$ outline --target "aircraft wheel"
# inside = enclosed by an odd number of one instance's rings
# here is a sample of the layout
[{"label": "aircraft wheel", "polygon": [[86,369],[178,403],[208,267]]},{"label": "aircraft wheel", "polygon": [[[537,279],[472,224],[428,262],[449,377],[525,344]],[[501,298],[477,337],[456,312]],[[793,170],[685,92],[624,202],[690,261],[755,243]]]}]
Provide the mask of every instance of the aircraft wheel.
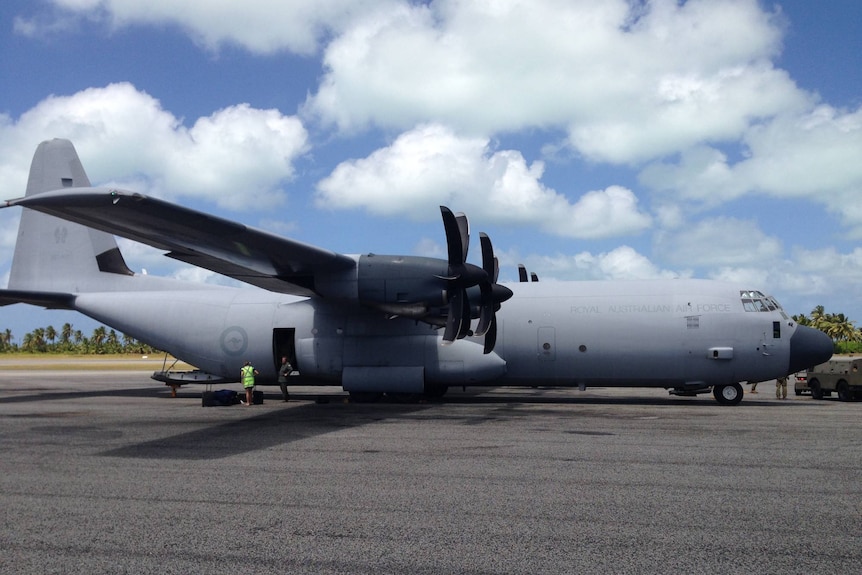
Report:
[{"label": "aircraft wheel", "polygon": [[822,400],[824,396],[824,393],[822,389],[818,380],[814,379],[808,384],[811,390],[812,398],[818,400]]},{"label": "aircraft wheel", "polygon": [[838,383],[837,387],[837,391],[838,397],[840,401],[852,401],[852,396],[847,382],[842,380]]},{"label": "aircraft wheel", "polygon": [[713,394],[717,402],[722,405],[736,405],[740,403],[742,399],[743,393],[742,387],[737,383],[726,385],[713,386]]}]

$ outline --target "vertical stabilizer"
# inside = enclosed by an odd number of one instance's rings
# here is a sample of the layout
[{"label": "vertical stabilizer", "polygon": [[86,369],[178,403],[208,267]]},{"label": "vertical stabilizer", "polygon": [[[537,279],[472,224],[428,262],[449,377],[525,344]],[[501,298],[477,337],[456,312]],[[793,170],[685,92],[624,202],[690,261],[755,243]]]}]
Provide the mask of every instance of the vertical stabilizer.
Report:
[{"label": "vertical stabilizer", "polygon": [[[99,290],[104,283],[104,273],[132,275],[125,262],[112,235],[24,208],[21,215],[17,240],[10,273],[8,289],[72,293]],[[67,140],[56,139],[43,142],[38,146],[32,162],[26,192],[27,196],[66,187],[89,187],[90,183],[72,143]]]}]

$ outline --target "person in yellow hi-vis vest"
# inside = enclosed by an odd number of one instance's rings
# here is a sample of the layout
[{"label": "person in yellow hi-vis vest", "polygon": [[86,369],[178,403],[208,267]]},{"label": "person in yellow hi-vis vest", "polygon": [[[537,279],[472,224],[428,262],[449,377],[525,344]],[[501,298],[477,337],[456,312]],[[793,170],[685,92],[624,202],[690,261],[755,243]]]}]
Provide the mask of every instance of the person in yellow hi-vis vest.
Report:
[{"label": "person in yellow hi-vis vest", "polygon": [[260,374],[252,365],[250,361],[246,361],[244,365],[241,369],[241,379],[246,395],[246,401],[241,403],[247,406],[253,405],[253,391],[255,383],[255,376]]}]

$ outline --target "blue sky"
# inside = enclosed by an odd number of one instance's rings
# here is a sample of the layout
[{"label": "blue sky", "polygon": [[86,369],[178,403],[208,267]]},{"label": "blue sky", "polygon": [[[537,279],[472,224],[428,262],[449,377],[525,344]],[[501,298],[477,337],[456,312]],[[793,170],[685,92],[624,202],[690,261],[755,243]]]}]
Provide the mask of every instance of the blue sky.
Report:
[{"label": "blue sky", "polygon": [[[4,199],[23,195],[31,155],[39,141],[57,136],[72,139],[93,183],[119,186],[154,195],[344,253],[378,252],[446,256],[439,204],[468,213],[473,232],[489,232],[501,263],[501,280],[515,280],[520,262],[546,280],[696,277],[736,280],[774,295],[791,314],[808,313],[816,304],[862,322],[862,3],[790,1],[483,1],[326,0],[144,3],[133,0],[7,0],[0,5],[0,170]],[[86,331],[94,324],[82,317],[19,305],[0,309],[0,327],[19,337],[35,327],[69,322]],[[207,271],[185,268],[149,248],[121,242],[130,268],[201,281],[222,282]],[[6,285],[19,213],[0,209],[0,285]]]}]

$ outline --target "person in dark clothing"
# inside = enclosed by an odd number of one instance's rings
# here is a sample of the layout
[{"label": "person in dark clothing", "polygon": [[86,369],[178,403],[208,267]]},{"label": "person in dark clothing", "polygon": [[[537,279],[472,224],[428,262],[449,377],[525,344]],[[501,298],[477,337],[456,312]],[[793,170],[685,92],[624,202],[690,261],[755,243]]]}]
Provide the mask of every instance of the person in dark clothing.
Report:
[{"label": "person in dark clothing", "polygon": [[281,365],[278,371],[278,380],[283,396],[283,402],[289,402],[289,394],[287,386],[289,374],[293,371],[293,367],[286,356],[283,355]]}]

